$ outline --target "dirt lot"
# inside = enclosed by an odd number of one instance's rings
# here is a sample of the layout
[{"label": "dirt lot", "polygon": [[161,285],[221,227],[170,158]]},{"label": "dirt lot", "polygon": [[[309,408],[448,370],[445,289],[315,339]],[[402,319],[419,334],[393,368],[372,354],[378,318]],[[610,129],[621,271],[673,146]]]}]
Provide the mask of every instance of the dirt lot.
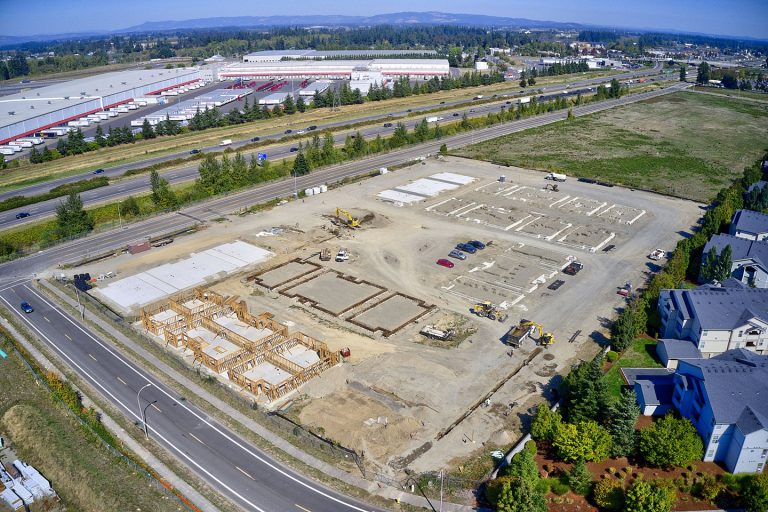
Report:
[{"label": "dirt lot", "polygon": [[690,92],[681,92],[573,120],[515,134],[458,150],[460,154],[492,161],[531,168],[546,169],[674,195],[700,201],[708,201],[725,185],[763,154],[768,136],[768,104]]},{"label": "dirt lot", "polygon": [[[623,302],[616,290],[628,280],[637,286],[655,267],[646,257],[655,247],[669,250],[703,213],[699,204],[616,187],[610,188],[568,180],[552,193],[540,172],[452,158],[428,162],[245,217],[233,217],[167,246],[134,256],[122,255],[76,271],[133,273],[238,238],[274,252],[276,256],[246,273],[261,274],[262,285],[237,275],[213,286],[219,292],[244,298],[252,312],[269,311],[285,324],[326,342],[333,351],[349,346],[352,356],[276,404],[316,430],[360,452],[383,473],[394,474],[405,464],[417,471],[440,469],[484,446],[503,446],[520,437],[521,418],[575,361],[592,357],[605,337],[607,320]],[[443,171],[475,178],[474,182],[407,205],[382,201],[377,195]],[[556,343],[524,365],[536,347],[531,340],[515,351],[502,342],[503,335],[522,318],[534,319],[555,335]],[[419,329],[426,324],[461,327],[467,334],[461,343],[419,342]],[[448,268],[436,265],[457,243],[471,240],[494,243]],[[469,308],[476,300],[490,300],[505,307],[509,319],[502,323],[470,316]],[[358,231],[333,225],[330,218],[339,206],[366,220]],[[348,321],[352,317],[372,323],[408,323],[389,338]],[[322,285],[339,279],[331,269],[371,286],[365,294],[355,284],[348,290]],[[327,247],[334,254],[341,246],[349,250],[351,258],[347,262],[319,261],[318,252]],[[281,293],[306,281],[312,302]],[[408,311],[418,312],[417,301],[437,306],[414,322],[408,321]],[[560,270],[576,258],[585,268],[574,277]],[[494,389],[489,406],[475,405]],[[386,291],[371,298],[365,298],[378,286]],[[314,307],[315,299],[339,309]],[[564,282],[556,291],[547,288],[557,279]],[[314,264],[288,263],[298,258]]]}]

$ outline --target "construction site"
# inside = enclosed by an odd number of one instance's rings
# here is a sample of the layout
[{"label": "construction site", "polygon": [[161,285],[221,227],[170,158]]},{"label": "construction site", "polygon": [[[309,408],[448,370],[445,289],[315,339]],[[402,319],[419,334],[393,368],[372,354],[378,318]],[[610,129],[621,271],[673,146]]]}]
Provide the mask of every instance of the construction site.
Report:
[{"label": "construction site", "polygon": [[[252,214],[226,216],[226,220],[140,254],[123,254],[75,270],[97,275],[113,272],[117,280],[96,283],[95,296],[120,309],[136,328],[245,396],[362,455],[378,474],[394,476],[407,469],[419,472],[455,467],[479,452],[507,447],[521,436],[521,418],[551,392],[573,363],[593,357],[606,337],[608,320],[626,299],[616,292],[627,282],[639,285],[651,271],[646,256],[651,248],[673,249],[678,234],[690,230],[700,215],[699,204],[637,191],[580,182],[571,178],[554,186],[544,173],[455,158],[429,158],[415,165]],[[158,270],[207,252],[205,278],[191,279],[188,262],[184,272],[185,287],[175,285],[172,271],[159,274]],[[167,292],[148,301],[129,296],[123,278],[162,286],[149,274],[168,282]],[[224,255],[206,251],[236,242]],[[212,262],[229,260],[227,269]]]}]

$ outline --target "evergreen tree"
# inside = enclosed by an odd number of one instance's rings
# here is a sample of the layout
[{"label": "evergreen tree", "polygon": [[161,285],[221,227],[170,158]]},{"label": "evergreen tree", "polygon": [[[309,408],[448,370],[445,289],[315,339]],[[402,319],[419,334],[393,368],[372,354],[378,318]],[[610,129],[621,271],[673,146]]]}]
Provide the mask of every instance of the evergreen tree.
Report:
[{"label": "evergreen tree", "polygon": [[635,426],[640,413],[640,408],[637,404],[635,392],[631,390],[625,390],[618,401],[611,406],[608,416],[608,421],[607,428],[614,441],[612,446],[611,455],[615,457],[623,457],[630,456],[634,451],[637,436]]},{"label": "evergreen tree", "polygon": [[177,205],[177,199],[170,187],[168,181],[161,177],[159,175],[157,171],[153,169],[150,174],[151,196],[153,203],[158,207],[164,209],[175,208]]},{"label": "evergreen tree", "polygon": [[681,64],[679,71],[679,79],[682,83],[687,81],[687,70],[685,66]]},{"label": "evergreen tree", "polygon": [[518,478],[513,480],[510,484],[504,486],[500,494],[497,508],[498,512],[547,512],[548,509],[544,493],[536,483],[523,479]]},{"label": "evergreen tree", "polygon": [[698,66],[696,82],[700,84],[704,84],[708,83],[711,77],[710,73],[711,73],[709,64],[705,61]]},{"label": "evergreen tree", "polygon": [[540,404],[538,407],[531,425],[531,429],[530,433],[532,438],[536,440],[551,441],[554,439],[562,422],[562,419],[559,410],[551,411],[547,404]]},{"label": "evergreen tree", "polygon": [[599,356],[589,362],[583,363],[573,370],[569,374],[564,380],[563,386],[564,406],[564,414],[568,422],[573,423],[591,420],[600,421],[607,408],[609,401],[608,390],[601,371],[603,358]]},{"label": "evergreen tree", "polygon": [[29,156],[29,162],[35,164],[40,163],[43,161],[40,153],[37,149],[37,148],[33,146]]},{"label": "evergreen tree", "polygon": [[303,97],[300,95],[297,100],[296,103],[296,110],[301,113],[305,113],[307,106]]},{"label": "evergreen tree", "polygon": [[285,114],[291,115],[296,113],[296,105],[292,94],[288,93],[283,103],[284,109]]},{"label": "evergreen tree", "polygon": [[74,192],[69,194],[66,202],[60,203],[56,210],[57,220],[57,234],[62,238],[66,238],[88,232],[93,229],[93,221],[84,209],[82,201],[79,195]]},{"label": "evergreen tree", "polygon": [[625,512],[669,512],[672,507],[674,499],[674,495],[666,486],[653,484],[641,478],[637,478],[633,483],[626,493],[624,508]]},{"label": "evergreen tree", "polygon": [[155,138],[156,134],[153,128],[147,119],[145,118],[142,125],[142,131],[141,129],[142,138],[146,140]]},{"label": "evergreen tree", "polygon": [[574,493],[584,496],[588,495],[592,487],[593,481],[593,476],[582,459],[579,459],[568,473],[568,484]]},{"label": "evergreen tree", "polygon": [[95,142],[101,147],[105,147],[107,144],[107,140],[104,136],[104,133],[102,128],[100,124],[99,124],[96,129],[95,134]]},{"label": "evergreen tree", "polygon": [[651,425],[642,429],[639,434],[637,447],[639,456],[645,460],[648,465],[659,467],[665,467],[676,466],[683,467],[690,462],[701,458],[703,454],[703,443],[696,430],[689,420],[682,418],[677,418],[672,414],[668,414],[657,420]]},{"label": "evergreen tree", "polygon": [[134,217],[140,215],[140,207],[137,201],[133,196],[129,196],[124,200],[120,203],[120,212],[123,216],[130,217]]},{"label": "evergreen tree", "polygon": [[294,161],[292,170],[292,174],[296,176],[301,176],[309,174],[310,170],[303,152],[299,151]]},{"label": "evergreen tree", "polygon": [[732,248],[730,244],[723,248],[723,249],[719,255],[714,276],[714,279],[721,282],[729,278],[731,274],[732,264]]}]

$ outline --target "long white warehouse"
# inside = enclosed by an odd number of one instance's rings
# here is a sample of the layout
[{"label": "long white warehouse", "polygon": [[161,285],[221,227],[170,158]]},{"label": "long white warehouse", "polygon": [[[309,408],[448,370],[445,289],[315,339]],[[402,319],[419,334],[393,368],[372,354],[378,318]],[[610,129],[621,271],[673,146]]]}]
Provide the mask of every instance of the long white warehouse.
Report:
[{"label": "long white warehouse", "polygon": [[354,70],[364,70],[377,71],[390,80],[402,77],[427,79],[434,77],[440,77],[449,75],[449,62],[444,59],[383,59],[361,60],[294,60],[250,62],[235,63],[221,68],[218,73],[218,77],[223,80],[240,78],[271,79],[286,77],[303,78],[350,79]]},{"label": "long white warehouse", "polygon": [[133,70],[108,73],[29,90],[0,98],[0,145],[84,117],[147,95],[159,94],[163,91],[199,81],[201,77],[200,70],[188,68]]}]

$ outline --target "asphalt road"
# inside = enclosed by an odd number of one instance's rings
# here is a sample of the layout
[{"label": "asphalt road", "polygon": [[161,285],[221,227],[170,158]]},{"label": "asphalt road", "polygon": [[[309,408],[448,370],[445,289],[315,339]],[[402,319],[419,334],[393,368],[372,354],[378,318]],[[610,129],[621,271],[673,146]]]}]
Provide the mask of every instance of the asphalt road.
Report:
[{"label": "asphalt road", "polygon": [[[149,236],[157,236],[215,218],[232,211],[277,197],[286,197],[294,190],[294,180],[287,179],[207,202],[130,225],[121,230],[114,230],[56,246],[23,258],[0,265],[0,301],[57,353],[82,377],[131,420],[140,422],[139,407],[146,408],[150,436],[173,453],[205,481],[246,510],[331,512],[372,510],[372,508],[344,497],[283,467],[196,408],[190,401],[178,396],[101,341],[92,333],[35,291],[28,283],[33,274],[60,262],[73,261],[119,248],[130,242]],[[436,151],[443,142],[454,148],[562,120],[568,114],[561,111],[495,126],[324,169],[296,179],[296,187],[301,188],[333,182],[378,168],[404,162]],[[574,115],[584,115],[683,89],[687,84],[676,84],[668,88],[575,108]],[[19,309],[20,301],[28,301],[36,311],[26,316]],[[147,384],[152,384],[142,391],[139,404],[135,395]]]},{"label": "asphalt road", "polygon": [[[203,480],[246,510],[259,512],[285,511],[338,512],[371,511],[377,509],[346,497],[289,470],[211,418],[187,399],[178,395],[108,345],[100,341],[94,333],[62,312],[58,307],[27,284],[20,284],[0,291],[0,300],[23,323],[52,349],[82,378],[97,390],[120,411],[137,424],[137,435],[142,427],[140,407],[146,411],[149,436],[180,459]],[[30,314],[20,312],[20,301],[28,301],[36,311]]]},{"label": "asphalt road", "polygon": [[[115,201],[131,195],[136,196],[148,192],[150,188],[148,173],[136,177],[119,180],[107,186],[81,193],[80,197],[86,206]],[[57,198],[38,203],[0,213],[0,229],[6,229],[55,215],[56,209],[63,198]],[[198,162],[160,173],[171,185],[192,181],[198,177]],[[470,118],[484,116],[491,112],[497,112],[502,108],[512,106],[502,103],[479,104],[465,111]],[[268,149],[269,160],[278,160],[291,155],[291,149],[298,146],[299,139]],[[378,135],[387,136],[393,132],[396,124],[393,119],[391,128],[378,125],[358,130],[369,141]],[[540,95],[546,98],[555,97],[562,94],[572,95],[588,92],[583,86],[579,88],[560,88]],[[117,166],[101,175],[113,177],[136,165],[129,166]],[[37,189],[37,194],[46,192],[60,180],[41,185],[35,185],[26,190]],[[457,112],[440,114],[445,122],[457,120],[462,112]],[[401,121],[411,130],[422,118],[410,117]],[[350,132],[345,131],[334,135],[335,142],[341,144]],[[22,195],[22,190],[0,194],[0,200],[15,195]],[[143,161],[142,166],[168,159],[166,156]],[[261,138],[263,140],[276,140],[285,134],[275,134]],[[31,213],[29,217],[17,219],[15,215],[21,212]],[[343,123],[334,123],[317,129],[334,127]],[[90,178],[94,175],[88,174],[77,179]],[[247,143],[247,141],[232,145],[237,147]],[[255,153],[255,151],[244,152],[245,156]],[[215,146],[205,150],[222,149]],[[313,132],[307,131],[305,136],[309,137]],[[28,192],[23,195],[35,195]]]},{"label": "asphalt road", "polygon": [[[535,87],[526,90],[533,95],[537,95],[536,91],[542,88],[545,96],[557,94],[564,92],[574,93],[579,89],[607,82],[614,78],[621,80],[643,77],[659,77],[660,65],[655,68],[629,72],[608,77],[592,78],[554,86]],[[42,194],[57,186],[93,177],[87,173],[52,180],[11,191],[0,193],[0,201],[16,195],[32,196]],[[128,170],[140,168],[182,157],[188,157],[189,153],[184,151],[158,157],[154,157],[131,163],[105,168],[105,176],[118,177]],[[407,116],[413,112],[421,112],[439,108],[464,107],[473,105],[473,100],[459,100],[423,106],[409,110],[394,111],[389,114],[395,119]],[[130,120],[137,118],[161,107],[152,109],[142,108],[108,122],[102,127],[129,125]],[[351,121],[344,121],[319,125],[318,130],[331,129],[357,122],[373,121],[382,118],[381,114],[373,116],[364,116]],[[262,142],[274,141],[283,137],[285,133],[263,134],[253,133],[259,135]],[[517,88],[496,94],[501,101],[503,94],[513,95],[526,94]],[[199,148],[202,152],[221,151],[221,147],[217,145]],[[220,82],[194,92],[194,96],[208,89],[224,87]],[[249,139],[234,142],[230,147],[235,149],[251,142]],[[299,130],[300,123],[304,123],[299,115],[294,117],[296,121],[294,130]],[[269,92],[255,93],[250,96],[251,101]],[[235,102],[225,105],[225,110],[233,108],[239,103]],[[86,134],[96,129],[88,128]]]}]

